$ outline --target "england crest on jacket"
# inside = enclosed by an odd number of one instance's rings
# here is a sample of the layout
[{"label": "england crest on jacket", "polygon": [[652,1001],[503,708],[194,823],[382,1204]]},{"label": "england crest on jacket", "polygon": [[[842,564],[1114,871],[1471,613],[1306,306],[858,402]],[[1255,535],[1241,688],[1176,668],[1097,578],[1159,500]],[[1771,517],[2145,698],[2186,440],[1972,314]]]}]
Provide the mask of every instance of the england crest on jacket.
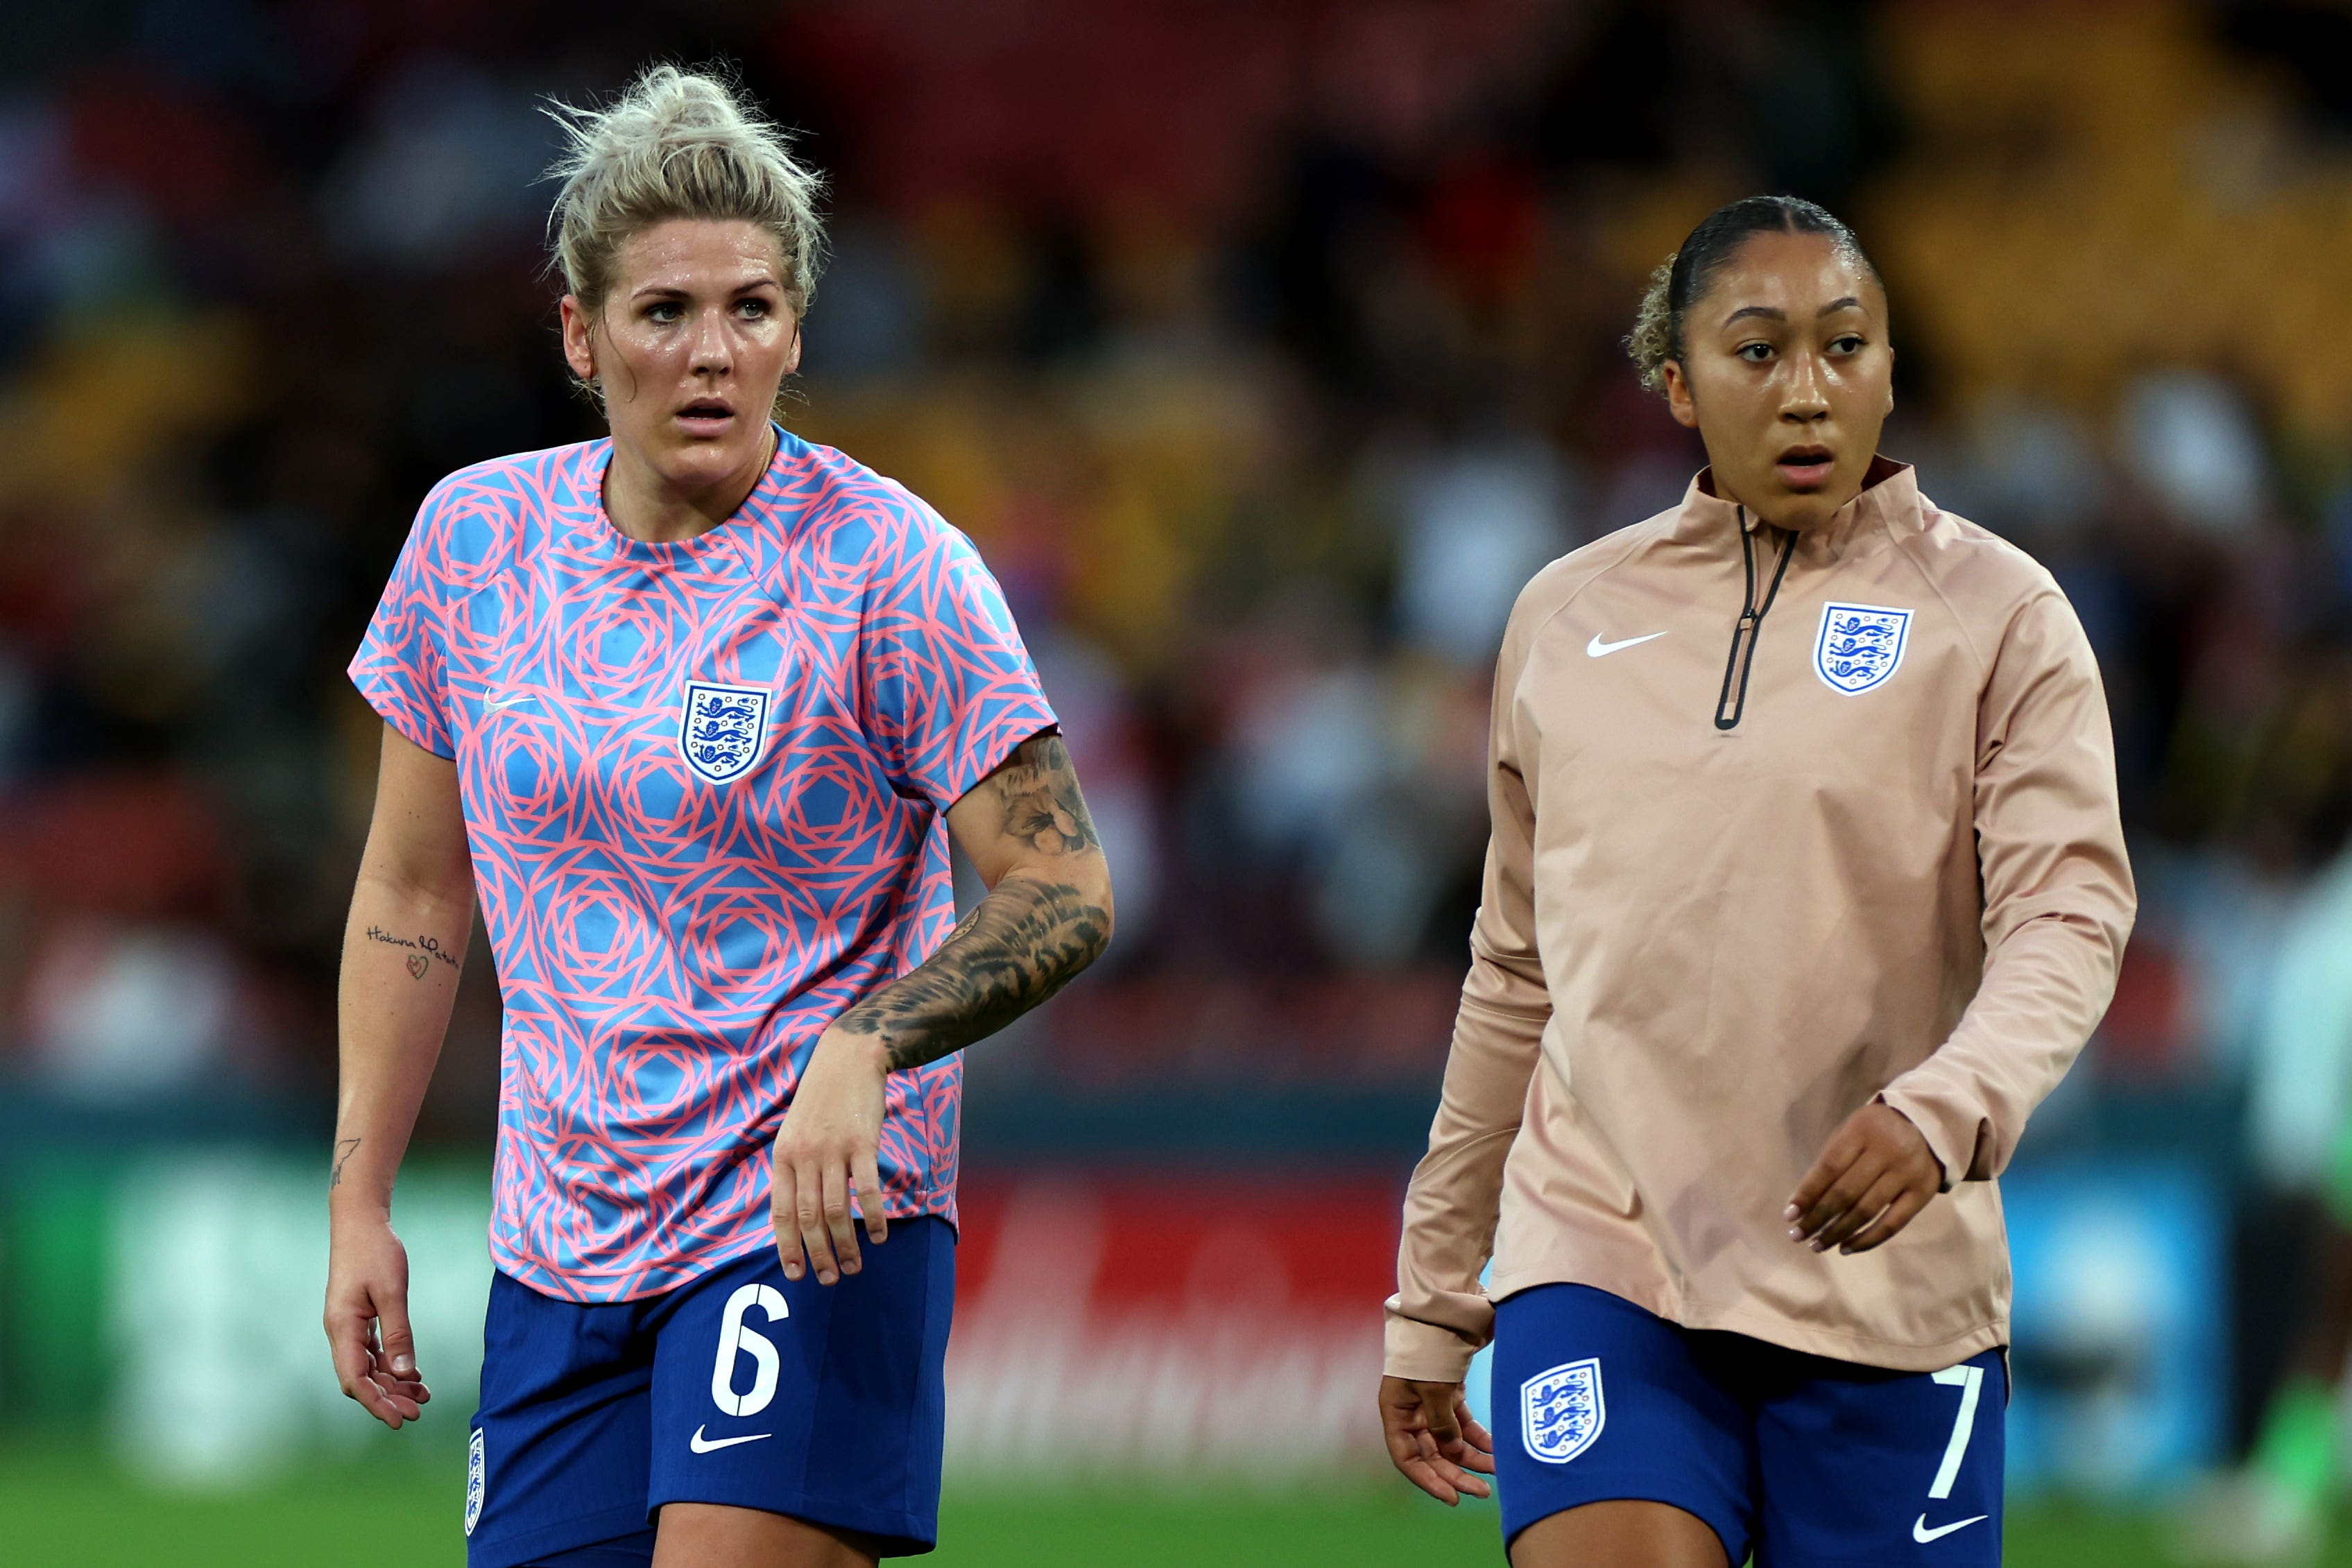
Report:
[{"label": "england crest on jacket", "polygon": [[1606,1421],[1600,1360],[1588,1358],[1553,1367],[1525,1381],[1521,1392],[1524,1447],[1531,1458],[1550,1464],[1566,1464],[1588,1448],[1600,1435]]},{"label": "england crest on jacket", "polygon": [[736,686],[700,682],[687,683],[677,737],[681,755],[696,774],[713,783],[726,783],[750,771],[760,760],[765,747],[770,693],[763,688]]},{"label": "england crest on jacket", "polygon": [[1895,672],[1904,655],[1912,611],[1851,603],[1824,603],[1815,651],[1815,670],[1825,684],[1843,695],[1856,695],[1885,682]]}]

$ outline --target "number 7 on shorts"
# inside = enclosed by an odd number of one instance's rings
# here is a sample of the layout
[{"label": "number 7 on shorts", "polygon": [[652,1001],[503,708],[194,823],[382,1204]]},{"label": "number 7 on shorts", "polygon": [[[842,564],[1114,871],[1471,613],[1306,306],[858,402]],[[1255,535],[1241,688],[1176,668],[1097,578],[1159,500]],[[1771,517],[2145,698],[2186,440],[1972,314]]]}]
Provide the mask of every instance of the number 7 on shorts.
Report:
[{"label": "number 7 on shorts", "polygon": [[1934,1382],[1939,1385],[1960,1386],[1962,1392],[1953,1428],[1930,1490],[1930,1500],[1940,1500],[1949,1498],[1972,1433],[1980,1396],[1984,1370],[1981,1366],[1966,1364],[1942,1369],[1931,1375]]}]

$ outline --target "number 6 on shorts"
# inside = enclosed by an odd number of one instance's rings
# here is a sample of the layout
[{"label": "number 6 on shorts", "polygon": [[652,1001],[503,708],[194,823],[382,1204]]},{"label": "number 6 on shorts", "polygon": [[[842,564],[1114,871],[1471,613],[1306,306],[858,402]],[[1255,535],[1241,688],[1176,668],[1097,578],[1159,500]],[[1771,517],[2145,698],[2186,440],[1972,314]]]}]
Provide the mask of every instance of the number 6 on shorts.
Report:
[{"label": "number 6 on shorts", "polygon": [[1949,1498],[1973,1430],[1983,1378],[1983,1367],[1976,1365],[1958,1365],[1932,1373],[1933,1381],[1940,1385],[1961,1386],[1962,1393],[1952,1432],[1929,1492],[1930,1499],[1939,1500]]},{"label": "number 6 on shorts", "polygon": [[[755,1304],[772,1323],[785,1320],[790,1312],[784,1296],[772,1286],[755,1282],[742,1285],[728,1300],[721,1321],[711,1385],[712,1398],[721,1412],[733,1416],[751,1416],[766,1408],[775,1394],[781,1368],[781,1355],[768,1337],[743,1323],[744,1313]],[[755,1364],[753,1386],[740,1396],[733,1392],[733,1376],[738,1354],[748,1351]]]}]

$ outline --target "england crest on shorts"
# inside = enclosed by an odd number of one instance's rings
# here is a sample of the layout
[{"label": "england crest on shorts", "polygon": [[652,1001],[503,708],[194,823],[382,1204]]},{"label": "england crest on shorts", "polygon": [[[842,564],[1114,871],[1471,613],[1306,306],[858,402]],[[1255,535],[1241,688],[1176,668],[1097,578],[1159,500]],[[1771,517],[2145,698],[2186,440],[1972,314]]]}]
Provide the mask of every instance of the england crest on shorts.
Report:
[{"label": "england crest on shorts", "polygon": [[464,1532],[468,1538],[473,1533],[480,1517],[484,1500],[486,1476],[484,1431],[478,1427],[472,1433],[469,1444],[463,1520]]},{"label": "england crest on shorts", "polygon": [[1557,1366],[1527,1380],[1521,1390],[1524,1447],[1533,1458],[1549,1464],[1567,1464],[1597,1440],[1606,1422],[1600,1359],[1588,1358]]},{"label": "england crest on shorts", "polygon": [[767,689],[689,681],[686,687],[677,740],[683,758],[698,775],[713,783],[726,783],[748,772],[763,756],[771,696]]},{"label": "england crest on shorts", "polygon": [[1882,684],[1893,674],[1903,658],[1912,611],[1833,601],[1823,606],[1814,660],[1818,675],[1832,689],[1845,695],[1855,695]]}]

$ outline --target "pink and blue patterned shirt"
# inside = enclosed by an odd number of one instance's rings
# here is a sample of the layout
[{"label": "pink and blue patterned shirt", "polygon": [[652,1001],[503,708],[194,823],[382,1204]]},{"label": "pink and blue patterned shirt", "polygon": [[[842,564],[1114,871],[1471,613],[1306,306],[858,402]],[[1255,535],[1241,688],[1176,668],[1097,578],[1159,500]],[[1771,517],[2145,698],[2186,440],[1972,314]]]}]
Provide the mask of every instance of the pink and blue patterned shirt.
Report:
[{"label": "pink and blue patterned shirt", "polygon": [[[734,517],[693,539],[651,544],[621,534],[600,503],[609,440],[498,459],[457,472],[428,495],[349,674],[362,695],[401,735],[457,764],[474,870],[506,1008],[491,1249],[497,1267],[539,1291],[583,1302],[643,1298],[772,1244],[770,1144],[816,1038],[841,1011],[929,956],[954,920],[943,810],[1055,718],[998,587],[968,539],[902,487],[836,452],[782,433],[772,465]],[[890,1217],[954,1216],[961,1059],[890,1075],[878,1161]]]}]

